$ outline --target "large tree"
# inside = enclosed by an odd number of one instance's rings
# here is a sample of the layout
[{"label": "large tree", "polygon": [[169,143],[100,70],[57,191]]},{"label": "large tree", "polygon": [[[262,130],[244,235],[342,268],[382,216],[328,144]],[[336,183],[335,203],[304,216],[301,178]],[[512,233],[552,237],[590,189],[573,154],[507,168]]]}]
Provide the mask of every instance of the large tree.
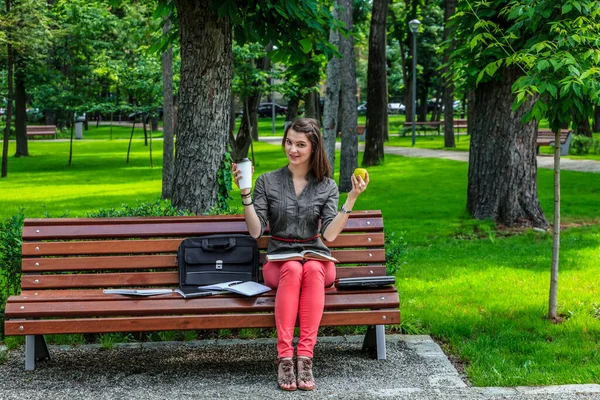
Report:
[{"label": "large tree", "polygon": [[233,60],[232,47],[232,32],[230,19],[226,17],[219,17],[212,7],[210,0],[175,0],[179,19],[181,55],[181,81],[177,131],[177,145],[175,163],[174,186],[172,202],[179,208],[200,212],[208,210],[216,202],[218,185],[217,175],[226,147],[226,141],[229,122],[230,89],[231,85]]},{"label": "large tree", "polygon": [[[352,189],[351,176],[358,162],[357,122],[356,75],[354,53],[354,41],[351,33],[346,36],[340,38],[339,48],[342,56],[341,63],[342,112],[341,130],[342,136],[340,163],[339,187],[341,192],[348,192]],[[353,30],[352,5],[352,0],[340,0],[340,4],[343,9],[340,15],[342,20],[350,32]]]},{"label": "large tree", "polygon": [[266,45],[271,41],[277,48],[271,56],[274,61],[290,60],[295,63],[301,62],[315,48],[332,52],[326,41],[326,35],[332,20],[328,4],[305,0],[279,0],[251,3],[234,1],[186,0],[175,0],[175,5],[178,11],[181,48],[181,80],[178,118],[173,205],[200,213],[210,209],[216,202],[218,194],[218,184],[217,173],[224,155],[229,127],[230,99],[232,67],[232,31],[239,45],[252,41]]},{"label": "large tree", "polygon": [[[469,102],[469,124],[471,139],[467,200],[467,210],[474,217],[480,219],[493,219],[507,226],[526,225],[545,229],[549,226],[540,206],[537,192],[536,121],[523,123],[522,119],[530,110],[533,100],[523,104],[519,110],[513,111],[512,106],[516,97],[510,92],[513,85],[524,73],[516,66],[496,66],[492,76],[486,75],[475,89],[474,100]],[[496,0],[489,3],[480,2],[474,12],[467,4],[459,3],[456,31],[458,40],[461,44],[454,53],[455,65],[466,69],[465,76],[472,77],[468,84],[475,88],[475,77],[491,63],[506,55],[502,49],[488,43],[484,38],[494,41],[494,30],[507,23],[507,16],[501,13],[502,8],[507,4],[507,0]],[[521,49],[528,38],[519,35],[511,44],[513,49]]]},{"label": "large tree", "polygon": [[388,0],[374,0],[372,14],[369,42],[369,51],[367,81],[367,129],[365,149],[362,166],[379,165],[384,159],[384,141],[387,137],[388,120],[387,105],[387,96],[386,45],[386,21],[388,6]]},{"label": "large tree", "polygon": [[[163,154],[162,187],[161,198],[166,199],[170,199],[173,191],[174,162],[174,117],[173,94],[173,46],[169,45],[165,51],[161,54],[163,88]],[[165,18],[165,24],[163,28],[163,35],[167,36],[171,26],[172,13]]]},{"label": "large tree", "polygon": [[[335,162],[335,148],[338,129],[341,121],[338,121],[341,77],[340,73],[341,64],[339,56],[334,56],[329,61],[327,65],[327,73],[325,97],[324,101],[323,130],[322,128],[325,150],[329,161],[332,167],[331,173],[334,174]],[[339,43],[340,35],[338,29],[332,28],[329,39],[330,43],[337,47]],[[338,19],[339,7],[334,8],[334,16]]]},{"label": "large tree", "polygon": [[453,50],[453,46],[454,36],[450,19],[454,15],[456,11],[457,0],[445,0],[444,27],[444,39],[445,43],[444,54],[443,98],[444,112],[444,147],[451,148],[455,147],[454,130],[454,85],[449,64],[450,60],[450,56]]}]

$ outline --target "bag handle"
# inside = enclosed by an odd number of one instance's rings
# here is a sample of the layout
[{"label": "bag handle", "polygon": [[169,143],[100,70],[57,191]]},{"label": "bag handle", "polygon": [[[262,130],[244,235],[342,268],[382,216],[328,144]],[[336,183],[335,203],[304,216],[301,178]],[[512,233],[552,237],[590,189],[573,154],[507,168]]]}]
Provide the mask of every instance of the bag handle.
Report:
[{"label": "bag handle", "polygon": [[212,239],[212,243],[209,243],[209,239],[202,239],[202,249],[209,251],[226,251],[236,246],[236,242],[235,238],[223,238],[220,242],[216,239]]}]

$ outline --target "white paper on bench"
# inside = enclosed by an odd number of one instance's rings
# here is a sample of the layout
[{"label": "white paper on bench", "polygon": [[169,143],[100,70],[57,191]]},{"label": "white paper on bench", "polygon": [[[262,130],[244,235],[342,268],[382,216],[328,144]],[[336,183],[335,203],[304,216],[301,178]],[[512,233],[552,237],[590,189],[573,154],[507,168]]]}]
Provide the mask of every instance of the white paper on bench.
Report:
[{"label": "white paper on bench", "polygon": [[148,296],[166,294],[174,292],[172,289],[106,289],[102,291],[105,294],[119,294],[123,295],[144,296]]},{"label": "white paper on bench", "polygon": [[240,281],[230,281],[211,285],[201,286],[197,287],[201,291],[227,291],[240,294],[247,296],[254,296],[271,291],[271,288],[269,287],[253,281],[248,281],[244,282]]}]

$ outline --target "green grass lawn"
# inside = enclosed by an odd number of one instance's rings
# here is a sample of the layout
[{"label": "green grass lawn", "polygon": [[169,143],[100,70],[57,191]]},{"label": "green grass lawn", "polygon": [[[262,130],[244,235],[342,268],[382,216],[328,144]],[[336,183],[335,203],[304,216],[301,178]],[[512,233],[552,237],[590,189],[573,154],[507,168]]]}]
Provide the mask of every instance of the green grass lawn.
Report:
[{"label": "green grass lawn", "polygon": [[[368,190],[357,202],[355,209],[382,209],[386,231],[403,237],[407,244],[396,275],[401,298],[403,326],[406,331],[429,333],[440,341],[446,351],[460,358],[472,383],[481,386],[537,385],[579,383],[600,383],[600,239],[600,174],[562,171],[562,222],[570,228],[563,231],[560,256],[559,311],[565,318],[562,324],[554,324],[546,321],[552,239],[550,234],[530,231],[509,233],[488,221],[473,221],[465,212],[468,164],[456,161],[409,158],[387,155],[383,165],[369,168],[371,183]],[[138,201],[150,202],[159,198],[161,187],[161,142],[156,141],[154,151],[154,167],[150,167],[149,150],[140,139],[134,140],[130,164],[125,163],[128,140],[98,140],[75,141],[72,167],[67,167],[69,142],[30,141],[30,158],[9,158],[9,177],[0,180],[0,218],[9,217],[22,206],[27,217],[54,216],[84,216],[86,212]],[[275,169],[286,162],[280,147],[256,142],[256,175]],[[547,218],[552,219],[553,171],[540,169],[538,173],[540,201]],[[239,197],[234,192],[232,203],[237,205]],[[9,152],[14,153],[14,141]]]}]

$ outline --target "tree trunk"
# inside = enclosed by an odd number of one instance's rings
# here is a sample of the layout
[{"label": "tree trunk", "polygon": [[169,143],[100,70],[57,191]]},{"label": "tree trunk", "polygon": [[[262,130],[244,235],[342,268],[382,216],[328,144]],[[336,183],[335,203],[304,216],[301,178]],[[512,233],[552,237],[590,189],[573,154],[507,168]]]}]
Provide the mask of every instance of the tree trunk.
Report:
[{"label": "tree trunk", "polygon": [[287,108],[286,117],[286,122],[290,122],[294,121],[297,117],[298,113],[299,101],[300,99],[297,97],[293,97],[289,99]]},{"label": "tree trunk", "polygon": [[384,141],[387,134],[388,121],[387,104],[386,37],[386,23],[388,4],[388,0],[374,0],[372,14],[369,39],[369,49],[367,79],[367,130],[365,148],[362,165],[366,167],[382,163],[384,159]]},{"label": "tree trunk", "polygon": [[[560,239],[560,155],[560,146],[555,146],[554,153],[554,217],[552,255],[551,270],[551,278],[549,296],[549,303],[548,318],[555,320],[557,319],[557,303],[558,283],[559,261]],[[560,143],[560,129],[555,134],[555,143]]]},{"label": "tree trunk", "polygon": [[26,133],[27,118],[26,109],[26,97],[25,82],[23,74],[18,66],[15,75],[15,123],[16,145],[16,150],[15,157],[29,156],[28,147],[28,143]]},{"label": "tree trunk", "polygon": [[311,91],[311,92],[304,95],[305,109],[305,117],[310,118],[312,118],[318,120],[318,113],[317,109],[318,105],[315,101],[315,93]]},{"label": "tree trunk", "polygon": [[[444,82],[443,100],[444,110],[444,147],[451,148],[456,147],[454,135],[454,128],[453,124],[454,116],[454,86],[450,68],[449,67],[449,59],[454,47],[451,41],[444,53],[444,64],[447,66],[443,68],[443,75],[447,76],[442,78]],[[444,31],[444,41],[446,41],[453,37],[453,30],[449,25],[449,19],[455,14],[457,2],[456,0],[445,0]]]},{"label": "tree trunk", "polygon": [[598,133],[596,132],[600,132],[600,106],[594,106],[593,122],[592,127],[592,131]]},{"label": "tree trunk", "polygon": [[211,6],[211,0],[176,0],[180,31],[181,61],[181,72],[180,97],[177,126],[177,135],[173,200],[173,205],[180,209],[187,209],[199,214],[207,211],[217,202],[218,188],[217,174],[226,151],[227,131],[229,120],[229,107],[233,65],[231,24],[228,18],[218,16]]},{"label": "tree trunk", "polygon": [[[233,132],[230,133],[229,138],[229,142],[232,152],[232,159],[236,162],[247,157],[252,138],[255,133],[254,131],[257,130],[257,110],[261,95],[259,91],[255,92],[243,101],[244,107],[244,111],[237,135],[234,137]],[[252,132],[250,132],[248,119],[252,126]],[[249,120],[246,110],[248,110],[250,114]]]},{"label": "tree trunk", "polygon": [[[356,132],[357,124],[356,75],[354,57],[354,42],[352,34],[347,37],[341,36],[339,49],[342,56],[341,65],[342,109],[342,122],[341,126],[342,138],[340,164],[339,190],[342,192],[348,192],[352,189],[351,176],[354,170],[357,166],[358,152],[358,145]],[[340,4],[344,9],[341,13],[341,19],[349,31],[353,32],[352,7],[352,0],[340,0]]]},{"label": "tree trunk", "polygon": [[575,134],[591,138],[593,138],[592,131],[588,118],[582,118],[577,114],[573,114],[573,126],[575,130]]},{"label": "tree trunk", "polygon": [[[329,61],[327,67],[326,89],[324,103],[324,109],[323,137],[325,150],[331,167],[331,177],[334,177],[335,159],[335,148],[339,122],[338,116],[339,110],[340,78],[340,59],[334,56]],[[337,47],[339,43],[340,37],[339,31],[334,28],[330,30],[329,41],[332,45]],[[339,19],[339,14],[338,9],[334,6],[334,18]]]},{"label": "tree trunk", "polygon": [[[162,181],[162,188],[161,199],[169,199],[172,197],[173,187],[174,165],[174,143],[173,102],[173,57],[172,46],[169,46],[168,50],[162,53],[162,68],[163,90],[163,158]],[[171,25],[169,20],[163,28],[163,35],[167,35]],[[167,18],[172,18],[172,13]]]},{"label": "tree trunk", "polygon": [[[13,48],[9,41],[7,45],[7,80],[8,86],[7,94],[6,123],[4,133],[3,142],[2,163],[0,177],[6,177],[8,172],[8,156],[10,132],[12,113],[13,89]],[[6,12],[10,13],[10,1],[6,0]]]},{"label": "tree trunk", "polygon": [[526,225],[545,229],[549,226],[540,206],[537,191],[537,172],[536,149],[537,123],[533,121],[525,125],[521,124],[521,118],[532,107],[533,99],[524,104],[514,113],[511,108],[514,100],[511,90],[511,86],[519,76],[516,69],[505,69],[500,70],[502,82],[494,81],[479,85],[475,95],[477,100],[473,109],[473,118],[468,119],[472,130],[468,179],[467,211],[476,219],[493,219],[500,223],[508,226],[519,225]]},{"label": "tree trunk", "polygon": [[469,89],[467,94],[467,135],[472,135],[472,130],[473,124],[469,123],[468,121],[474,121],[475,116],[474,114],[474,110],[476,102],[477,98],[476,100],[475,90],[471,89]]}]

